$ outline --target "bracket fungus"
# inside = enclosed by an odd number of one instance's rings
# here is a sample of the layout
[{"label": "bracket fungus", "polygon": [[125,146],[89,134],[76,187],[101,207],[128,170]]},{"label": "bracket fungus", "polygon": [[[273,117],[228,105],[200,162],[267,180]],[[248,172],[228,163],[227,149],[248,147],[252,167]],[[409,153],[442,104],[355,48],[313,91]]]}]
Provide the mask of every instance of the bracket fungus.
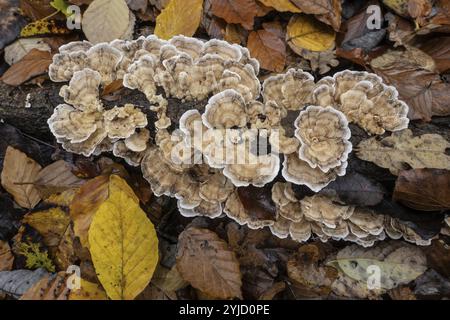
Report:
[{"label": "bracket fungus", "polygon": [[[407,128],[407,105],[399,100],[396,89],[385,85],[378,76],[365,72],[344,71],[316,82],[312,75],[299,69],[289,69],[285,73],[268,77],[262,84],[258,78],[259,64],[244,47],[216,39],[205,41],[183,36],[176,36],[167,41],[152,35],[134,40],[118,40],[94,45],[86,41],[79,41],[62,46],[49,68],[50,79],[56,82],[68,82],[59,92],[65,103],[56,107],[48,122],[51,131],[65,150],[87,156],[110,152],[134,166],[140,165],[144,176],[157,196],[166,195],[177,199],[180,213],[189,217],[199,215],[214,218],[223,214],[251,228],[270,227],[273,233],[281,237],[289,236],[298,241],[305,241],[315,235],[322,240],[343,239],[368,246],[390,234],[419,243],[420,239],[408,229],[390,223],[386,232],[386,219],[362,209],[337,203],[321,194],[297,200],[292,190],[292,184],[304,185],[317,193],[337,177],[345,175],[348,157],[351,150],[349,123],[355,123],[372,135]],[[273,180],[272,198],[276,208],[276,215],[256,215],[244,205],[239,196],[239,188],[249,186],[271,188]],[[149,107],[140,107],[129,104],[111,107],[100,98],[100,90],[115,81],[121,81],[125,88],[142,92],[148,101]],[[155,126],[148,126],[147,112],[156,113]],[[187,110],[182,104],[193,106]]]}]

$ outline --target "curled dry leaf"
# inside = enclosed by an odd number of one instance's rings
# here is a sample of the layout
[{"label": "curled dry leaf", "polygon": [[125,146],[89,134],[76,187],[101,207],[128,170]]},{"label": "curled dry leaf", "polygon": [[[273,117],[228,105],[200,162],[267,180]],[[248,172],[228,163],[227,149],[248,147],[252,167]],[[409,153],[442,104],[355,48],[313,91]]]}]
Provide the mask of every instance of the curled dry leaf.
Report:
[{"label": "curled dry leaf", "polygon": [[37,205],[41,198],[37,190],[32,184],[35,180],[39,171],[41,170],[41,166],[22,152],[12,147],[8,146],[6,152],[1,175],[1,183],[4,189],[13,196],[16,203],[25,208],[30,209]]},{"label": "curled dry leaf", "polygon": [[240,24],[249,31],[253,28],[254,18],[258,15],[259,7],[255,0],[211,0],[212,5],[211,9],[212,13],[216,16],[224,19],[228,23],[233,23]]},{"label": "curled dry leaf", "polygon": [[279,72],[283,71],[285,65],[286,55],[286,51],[285,42],[279,37],[276,34],[264,29],[260,30],[251,32],[248,39],[247,45],[251,53],[252,57],[256,58],[260,63],[262,68],[270,71]]},{"label": "curled dry leaf", "polygon": [[446,155],[446,149],[450,147],[450,142],[438,134],[425,134],[414,138],[411,130],[407,129],[398,132],[394,132],[392,135],[378,141],[375,137],[364,140],[357,146],[356,154],[360,159],[372,162],[381,167],[389,169],[392,174],[398,175],[400,170],[408,169],[408,165],[414,169],[425,168],[443,169],[450,170],[450,156]]},{"label": "curled dry leaf", "polygon": [[17,86],[36,76],[40,75],[46,72],[48,68],[52,61],[52,54],[48,51],[43,51],[36,49],[32,49],[19,61],[7,70],[3,75],[1,79],[6,84],[13,86]]},{"label": "curled dry leaf", "polygon": [[163,10],[156,20],[155,35],[162,39],[168,39],[180,34],[191,37],[195,33],[200,24],[202,14],[203,0],[171,0],[167,6]]},{"label": "curled dry leaf", "polygon": [[97,275],[108,296],[115,300],[132,300],[142,292],[149,283],[158,262],[158,241],[155,229],[153,225],[139,205],[139,200],[124,179],[113,174],[110,178],[108,199],[100,205],[96,211],[88,233],[89,237],[90,251]]},{"label": "curled dry leaf", "polygon": [[413,209],[424,211],[437,211],[450,209],[450,170],[430,169],[414,169],[410,170],[400,171],[396,181],[393,195],[393,199]]},{"label": "curled dry leaf", "polygon": [[302,50],[317,51],[326,51],[332,49],[335,44],[335,32],[330,28],[314,19],[312,16],[302,15],[297,14],[292,16],[287,27],[286,41],[293,51],[302,56]]},{"label": "curled dry leaf", "polygon": [[14,257],[12,254],[11,249],[8,243],[8,242],[0,240],[0,272],[3,271],[7,271],[11,270],[14,261]]},{"label": "curled dry leaf", "polygon": [[183,278],[187,281],[195,288],[213,297],[222,299],[235,298],[235,297],[242,298],[241,288],[242,284],[238,261],[234,252],[229,249],[227,243],[219,238],[214,232],[203,228],[191,227],[181,233],[179,239],[177,258],[177,268]]}]

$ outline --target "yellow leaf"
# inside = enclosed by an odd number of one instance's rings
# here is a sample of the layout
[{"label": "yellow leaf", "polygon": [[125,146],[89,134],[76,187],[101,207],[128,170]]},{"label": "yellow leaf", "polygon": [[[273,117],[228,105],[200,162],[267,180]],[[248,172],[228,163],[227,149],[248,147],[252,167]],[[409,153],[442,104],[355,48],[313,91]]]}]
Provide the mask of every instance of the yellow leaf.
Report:
[{"label": "yellow leaf", "polygon": [[318,21],[314,17],[307,15],[294,15],[289,22],[287,29],[287,41],[292,50],[299,54],[301,54],[302,49],[313,51],[326,51],[332,49],[335,44],[335,32],[328,26]]},{"label": "yellow leaf", "polygon": [[105,292],[101,287],[101,286],[95,283],[93,283],[83,279],[81,279],[80,284],[81,284],[80,289],[76,290],[72,290],[69,295],[69,300],[107,300],[107,296]]},{"label": "yellow leaf", "polygon": [[42,19],[30,23],[25,26],[21,31],[20,36],[23,37],[30,37],[38,35],[51,35],[56,34],[54,35],[68,34],[72,32],[68,29],[67,29],[65,25],[59,25],[59,23],[54,20],[48,20]]},{"label": "yellow leaf", "polygon": [[274,8],[277,11],[281,12],[285,12],[300,13],[301,11],[298,7],[293,4],[290,0],[259,0],[259,2],[260,2],[266,6]]},{"label": "yellow leaf", "polygon": [[116,300],[121,299],[132,300],[148,285],[158,262],[158,241],[155,229],[153,225],[139,206],[139,201],[125,181],[113,174],[110,178],[108,199],[100,205],[93,218],[88,235],[91,255],[97,275],[107,294],[110,298]]},{"label": "yellow leaf", "polygon": [[172,0],[156,19],[155,35],[163,39],[169,39],[174,36],[177,35],[193,36],[200,24],[203,4],[203,0]]},{"label": "yellow leaf", "polygon": [[28,214],[24,217],[23,222],[28,224],[35,229],[42,235],[44,244],[47,246],[51,247],[59,245],[60,242],[70,222],[70,216],[60,208],[56,207],[57,208],[51,208],[47,210],[35,212]]},{"label": "yellow leaf", "polygon": [[15,201],[22,207],[29,209],[32,209],[41,199],[38,192],[32,184],[35,180],[38,173],[41,169],[40,165],[30,158],[24,153],[8,145],[5,155],[1,177],[1,184],[5,190],[13,196]]}]

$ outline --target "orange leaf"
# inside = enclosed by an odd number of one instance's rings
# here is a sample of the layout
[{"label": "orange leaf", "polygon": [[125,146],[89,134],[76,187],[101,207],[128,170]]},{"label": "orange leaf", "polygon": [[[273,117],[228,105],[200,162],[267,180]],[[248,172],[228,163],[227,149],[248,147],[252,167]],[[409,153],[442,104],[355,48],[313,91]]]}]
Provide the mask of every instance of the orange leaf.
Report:
[{"label": "orange leaf", "polygon": [[260,9],[255,1],[256,0],[211,0],[212,4],[212,13],[216,16],[222,18],[229,23],[236,23],[241,25],[248,30],[253,29],[254,17],[260,13]]},{"label": "orange leaf", "polygon": [[250,51],[252,56],[259,60],[261,67],[265,69],[270,71],[279,72],[283,71],[285,65],[286,55],[286,51],[285,42],[280,38],[276,34],[266,30],[260,30],[251,32],[249,36],[247,45]]}]

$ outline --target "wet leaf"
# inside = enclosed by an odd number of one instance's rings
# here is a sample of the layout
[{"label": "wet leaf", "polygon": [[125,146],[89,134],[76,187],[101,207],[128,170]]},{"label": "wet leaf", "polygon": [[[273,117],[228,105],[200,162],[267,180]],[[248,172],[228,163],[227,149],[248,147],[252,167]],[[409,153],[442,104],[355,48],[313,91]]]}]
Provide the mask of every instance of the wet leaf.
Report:
[{"label": "wet leaf", "polygon": [[450,170],[430,169],[414,169],[410,170],[400,171],[396,182],[393,195],[393,199],[400,202],[405,205],[414,209],[424,211],[437,211],[450,209]]},{"label": "wet leaf", "polygon": [[335,44],[335,34],[333,30],[317,21],[313,17],[305,15],[295,15],[290,19],[287,30],[286,40],[292,50],[301,55],[301,50],[320,51],[326,51],[332,49]]},{"label": "wet leaf", "polygon": [[19,3],[19,0],[0,0],[0,51],[7,45],[18,37],[21,27],[26,23],[24,18],[20,15],[20,11],[18,7]]},{"label": "wet leaf", "polygon": [[252,186],[244,187],[237,188],[237,192],[240,200],[244,208],[249,214],[251,216],[261,220],[266,220],[275,219],[276,211],[276,206],[272,200],[271,189],[269,188],[259,188]]},{"label": "wet leaf", "polygon": [[1,175],[1,183],[4,189],[14,197],[15,202],[21,206],[28,209],[32,209],[41,199],[38,192],[32,184],[41,168],[41,166],[22,152],[9,146],[6,151],[5,158]]},{"label": "wet leaf", "polygon": [[139,206],[139,200],[124,180],[113,174],[110,178],[108,199],[100,205],[96,211],[89,230],[89,237],[90,251],[97,275],[108,296],[115,300],[132,300],[148,285],[158,262],[158,241],[155,229],[153,225]]},{"label": "wet leaf", "polygon": [[183,278],[190,283],[193,287],[202,291],[211,296],[222,299],[234,298],[235,297],[242,298],[241,288],[242,284],[239,264],[234,253],[228,247],[227,243],[219,238],[215,233],[209,230],[201,228],[191,227],[181,233],[179,239],[177,257],[177,268]]},{"label": "wet leaf", "polygon": [[202,12],[203,0],[171,0],[161,13],[156,20],[155,35],[163,39],[169,39],[176,35],[181,34],[187,36],[193,36],[200,24]]},{"label": "wet leaf", "polygon": [[363,160],[370,161],[383,168],[388,168],[392,174],[397,175],[400,170],[408,169],[408,166],[415,169],[426,168],[443,169],[450,170],[450,156],[446,155],[445,150],[450,147],[450,143],[441,136],[437,134],[425,134],[420,136],[414,137],[410,129],[392,133],[392,135],[380,140],[374,137],[363,141],[357,146],[356,155]]}]

